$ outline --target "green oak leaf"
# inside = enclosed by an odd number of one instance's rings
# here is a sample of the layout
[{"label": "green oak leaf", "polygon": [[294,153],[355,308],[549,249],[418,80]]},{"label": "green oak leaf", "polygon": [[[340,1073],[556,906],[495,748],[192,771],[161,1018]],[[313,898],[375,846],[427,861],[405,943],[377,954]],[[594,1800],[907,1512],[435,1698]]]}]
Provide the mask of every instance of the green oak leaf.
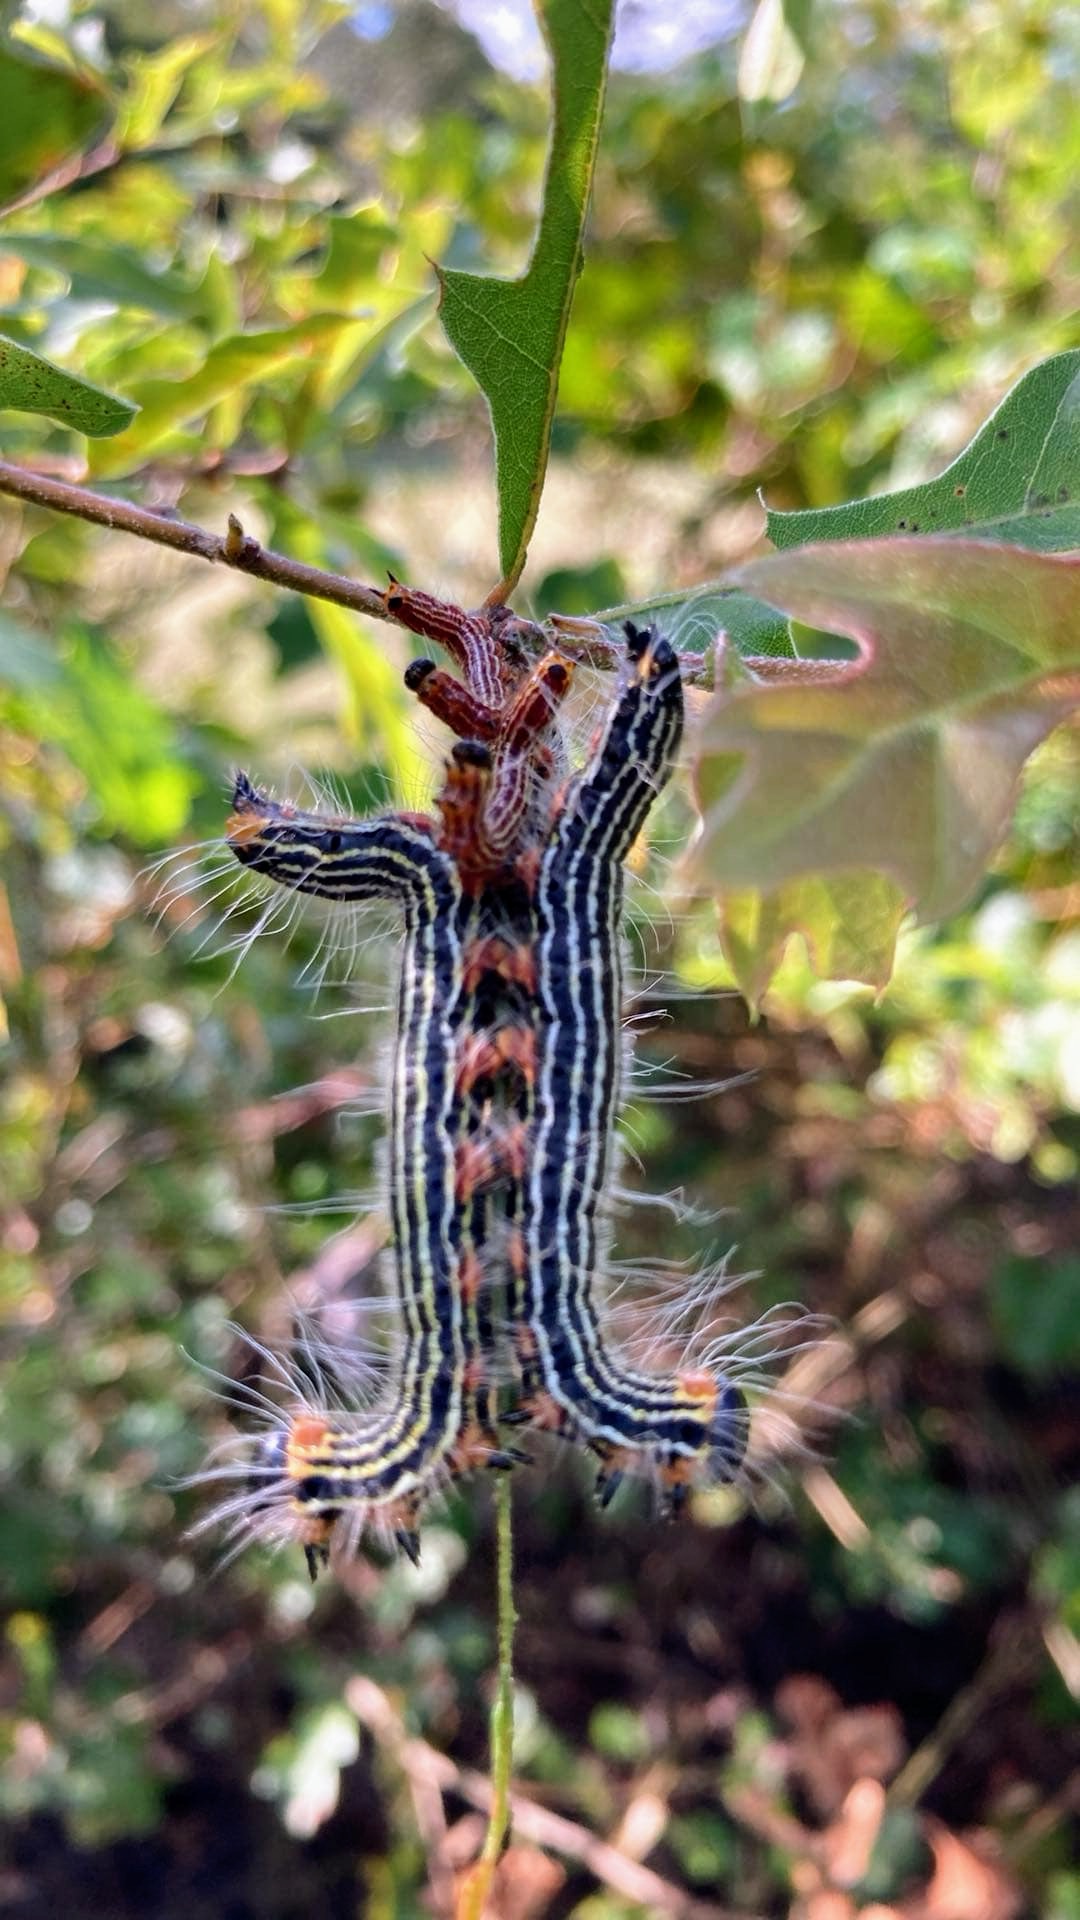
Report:
[{"label": "green oak leaf", "polygon": [[[1029,371],[1015,385],[965,449],[938,478],[891,493],[828,508],[789,512],[767,510],[767,533],[777,549],[782,550],[812,542],[871,538],[882,535],[985,529],[988,522],[998,522],[992,537],[1030,543],[1020,535],[1006,530],[1015,519],[1080,500],[1080,349],[1054,355]],[[1057,525],[1057,551],[1076,544],[1077,514],[1073,509]],[[1051,551],[1047,521],[1039,544]]]},{"label": "green oak leaf", "polygon": [[84,72],[48,63],[26,49],[0,44],[0,98],[4,103],[0,121],[0,208],[8,207],[41,180],[47,178],[65,159],[86,147],[107,116],[109,104],[98,80]]},{"label": "green oak leaf", "polygon": [[974,541],[896,539],[821,545],[751,563],[739,582],[797,619],[851,637],[860,651],[852,663],[783,662],[783,673],[757,679],[745,673],[718,693],[703,724],[695,782],[704,824],[693,862],[695,879],[714,888],[753,888],[769,893],[802,876],[869,869],[887,875],[924,922],[944,917],[966,901],[1008,825],[1019,771],[1027,755],[1080,698],[1080,555],[1049,555]]},{"label": "green oak leaf", "polygon": [[0,407],[45,415],[92,437],[115,435],[129,425],[138,410],[136,406],[69,373],[26,348],[0,334]]},{"label": "green oak leaf", "polygon": [[127,88],[121,100],[116,129],[117,144],[125,152],[146,148],[156,139],[189,70],[219,41],[216,33],[171,37],[162,48],[151,53],[127,55],[125,61]]},{"label": "green oak leaf", "polygon": [[640,625],[655,622],[681,651],[705,653],[720,633],[741,657],[765,656],[794,657],[789,622],[773,608],[732,586],[717,582],[699,588],[678,590],[597,612],[586,617],[616,634],[628,618]]},{"label": "green oak leaf", "polygon": [[510,280],[439,268],[442,322],[453,349],[476,379],[488,401],[495,440],[502,595],[508,594],[520,576],[537,513],[546,469],[562,352],[576,281],[582,265],[582,238],[593,173],[604,96],[614,0],[535,0],[553,63],[554,119],[539,227],[529,267],[523,277]]}]

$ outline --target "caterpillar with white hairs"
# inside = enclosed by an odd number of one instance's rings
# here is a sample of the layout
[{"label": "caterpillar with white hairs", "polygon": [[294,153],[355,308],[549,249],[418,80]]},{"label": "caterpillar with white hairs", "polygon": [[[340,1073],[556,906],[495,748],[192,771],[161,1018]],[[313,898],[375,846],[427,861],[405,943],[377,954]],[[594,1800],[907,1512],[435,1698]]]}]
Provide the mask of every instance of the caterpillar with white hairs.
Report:
[{"label": "caterpillar with white hairs", "polygon": [[[408,668],[406,684],[458,736],[433,816],[392,812],[360,820],[279,804],[239,774],[225,838],[239,863],[283,888],[341,903],[392,902],[404,924],[389,1108],[388,1179],[396,1299],[404,1337],[396,1376],[375,1408],[353,1410],[304,1393],[236,1469],[243,1483],[219,1509],[239,1533],[300,1540],[313,1578],[333,1550],[351,1553],[369,1527],[389,1534],[415,1558],[420,1514],[435,1492],[475,1468],[509,1469],[525,1456],[499,1439],[498,1419],[552,1429],[588,1448],[599,1461],[603,1503],[627,1473],[651,1479],[669,1510],[694,1486],[727,1483],[739,1475],[750,1424],[744,1392],[727,1364],[656,1373],[628,1366],[603,1329],[597,1278],[606,1246],[602,1219],[623,1082],[622,949],[624,863],[670,773],[683,729],[683,683],[676,651],[656,630],[627,623],[617,691],[582,771],[568,771],[555,719],[574,672],[572,658],[554,649],[531,667],[518,620],[505,607],[468,614],[391,582],[386,606],[400,624],[443,643],[460,670],[458,677],[424,659]],[[492,1301],[502,1288],[516,1385],[515,1403],[496,1416],[494,1389],[503,1364]]]}]

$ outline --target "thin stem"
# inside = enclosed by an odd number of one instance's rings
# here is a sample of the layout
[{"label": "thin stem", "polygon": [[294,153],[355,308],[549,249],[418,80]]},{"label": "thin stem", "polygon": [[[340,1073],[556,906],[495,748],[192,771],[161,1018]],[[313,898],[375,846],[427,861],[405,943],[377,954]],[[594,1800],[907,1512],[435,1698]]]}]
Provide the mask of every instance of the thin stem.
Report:
[{"label": "thin stem", "polygon": [[517,1618],[513,1598],[512,1477],[499,1476],[495,1490],[496,1526],[497,1648],[497,1685],[490,1718],[491,1775],[492,1797],[486,1836],[479,1859],[466,1877],[459,1895],[456,1920],[480,1920],[509,1831],[513,1730],[513,1636]]},{"label": "thin stem", "polygon": [[238,519],[230,514],[227,534],[214,534],[200,526],[25,469],[0,460],[0,493],[7,493],[35,504],[129,533],[167,547],[240,570],[272,584],[336,603],[378,620],[391,620],[382,592],[344,576],[296,561],[266,548],[245,533]]},{"label": "thin stem", "polygon": [[[378,589],[275,552],[245,532],[237,516],[229,514],[227,533],[218,535],[198,525],[0,460],[0,492],[189,554],[305,595],[329,601],[381,621],[404,625],[387,607],[385,595]],[[594,620],[551,620],[552,639],[574,657],[611,669],[620,652]],[[800,675],[801,662],[751,658],[743,664],[767,677],[829,678],[829,663],[806,663],[811,671]],[[712,686],[713,654],[701,655],[679,654],[685,680]],[[507,585],[504,581],[484,604],[497,604]]]}]

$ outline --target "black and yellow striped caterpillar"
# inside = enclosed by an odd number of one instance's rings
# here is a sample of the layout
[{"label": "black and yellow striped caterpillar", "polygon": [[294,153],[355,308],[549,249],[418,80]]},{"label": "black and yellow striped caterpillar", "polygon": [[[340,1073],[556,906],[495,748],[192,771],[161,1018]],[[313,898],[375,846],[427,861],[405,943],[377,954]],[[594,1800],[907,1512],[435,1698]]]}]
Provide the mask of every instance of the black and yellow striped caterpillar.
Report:
[{"label": "black and yellow striped caterpillar", "polygon": [[582,771],[568,772],[555,722],[574,662],[556,650],[531,667],[514,616],[504,608],[467,614],[393,583],[386,601],[399,622],[445,644],[462,677],[420,660],[407,671],[407,684],[458,736],[434,816],[392,813],[361,821],[279,804],[238,775],[226,841],[241,865],[288,889],[341,903],[392,902],[405,925],[389,1109],[389,1189],[396,1296],[404,1337],[397,1377],[374,1410],[349,1412],[304,1398],[244,1463],[245,1485],[223,1508],[241,1530],[301,1540],[313,1576],[331,1549],[350,1551],[373,1524],[415,1558],[419,1513],[438,1489],[476,1467],[507,1469],[525,1456],[500,1440],[492,1389],[502,1366],[493,1302],[502,1289],[517,1394],[501,1420],[549,1428],[585,1445],[598,1458],[604,1503],[626,1473],[651,1477],[665,1507],[678,1507],[690,1485],[732,1481],[745,1453],[749,1420],[744,1394],[727,1368],[688,1368],[667,1377],[627,1366],[601,1326],[596,1281],[607,1247],[603,1212],[622,1088],[622,932],[624,863],[671,768],[684,725],[680,662],[668,640],[628,623],[617,693]]}]

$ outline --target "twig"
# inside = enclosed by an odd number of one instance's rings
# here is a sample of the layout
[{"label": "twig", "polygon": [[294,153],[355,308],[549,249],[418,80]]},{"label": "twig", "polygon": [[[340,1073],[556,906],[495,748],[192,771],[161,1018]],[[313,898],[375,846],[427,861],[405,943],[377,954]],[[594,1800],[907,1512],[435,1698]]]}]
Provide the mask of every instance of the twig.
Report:
[{"label": "twig", "polygon": [[487,1832],[480,1856],[463,1884],[458,1909],[460,1920],[482,1920],[485,1905],[509,1831],[513,1728],[513,1640],[516,1617],[513,1598],[512,1491],[510,1476],[498,1480],[495,1491],[498,1680],[490,1721],[492,1793]]},{"label": "twig", "polygon": [[[623,1898],[669,1920],[750,1920],[750,1916],[708,1901],[699,1900],[603,1840],[578,1823],[514,1792],[508,1797],[516,1836],[572,1860],[580,1861],[585,1869]],[[475,1771],[463,1769],[424,1740],[407,1736],[389,1696],[368,1676],[355,1675],[346,1687],[346,1702],[372,1734],[388,1746],[407,1776],[416,1772],[437,1783],[442,1792],[453,1792],[486,1812],[494,1802],[491,1781]]]},{"label": "twig", "polygon": [[[123,151],[111,137],[86,153],[77,153],[64,159],[50,172],[30,186],[22,193],[0,207],[0,217],[6,218],[17,212],[21,212],[60,191],[115,166],[123,157]],[[146,158],[145,152],[138,155],[141,161]]]},{"label": "twig", "polygon": [[956,1748],[974,1724],[989,1710],[999,1694],[1031,1674],[1038,1657],[1037,1636],[1030,1623],[1017,1616],[1005,1614],[995,1629],[994,1642],[970,1683],[955,1695],[933,1729],[911,1755],[888,1789],[889,1806],[915,1806]]},{"label": "twig", "polygon": [[[323,599],[380,621],[406,626],[387,606],[384,592],[343,575],[300,562],[267,548],[246,532],[236,515],[229,514],[227,531],[223,536],[163,512],[157,512],[0,459],[0,492],[168,547],[310,597]],[[591,621],[550,619],[546,630],[574,657],[610,669],[620,656],[618,646]],[[712,687],[713,655],[680,653],[679,658],[687,683]],[[802,663],[753,658],[745,660],[746,667],[772,677],[777,669],[798,668]],[[491,606],[504,589],[501,585],[484,603]],[[531,633],[543,635],[545,629],[533,627]]]},{"label": "twig", "polygon": [[228,532],[221,536],[197,525],[0,460],[0,491],[37,505],[73,515],[96,524],[122,531],[210,562],[223,564],[275,585],[341,605],[377,620],[391,620],[383,594],[377,589],[274,552],[245,533],[237,517],[230,514]]}]

